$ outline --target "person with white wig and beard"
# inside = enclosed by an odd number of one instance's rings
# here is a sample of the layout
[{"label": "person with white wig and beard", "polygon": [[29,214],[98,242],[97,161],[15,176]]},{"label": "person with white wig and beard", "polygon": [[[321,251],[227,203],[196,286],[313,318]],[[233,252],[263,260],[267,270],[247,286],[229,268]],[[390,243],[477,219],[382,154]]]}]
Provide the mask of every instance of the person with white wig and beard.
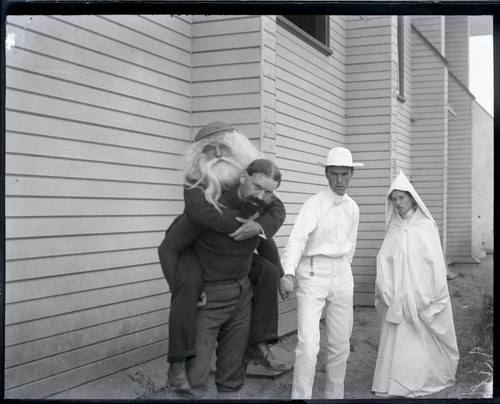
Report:
[{"label": "person with white wig and beard", "polygon": [[459,355],[447,282],[447,269],[441,246],[438,228],[431,214],[418,194],[402,171],[395,179],[387,193],[386,204],[386,226],[387,232],[377,257],[377,269],[375,295],[375,306],[382,320],[380,339],[372,390],[378,396],[416,397],[436,392],[454,384]]},{"label": "person with white wig and beard", "polygon": [[[257,236],[240,241],[236,241],[226,234],[212,230],[203,229],[190,221],[187,215],[183,215],[166,235],[163,243],[162,264],[166,268],[177,268],[176,272],[181,272],[185,269],[178,266],[178,252],[193,244],[200,263],[206,302],[199,308],[196,316],[194,354],[186,359],[186,370],[189,386],[186,390],[177,389],[179,396],[187,398],[206,398],[209,391],[208,383],[212,355],[216,345],[215,382],[217,389],[217,399],[237,399],[244,383],[246,370],[245,353],[250,333],[251,320],[254,316],[252,300],[253,288],[249,277],[252,265],[252,257],[256,248],[262,254],[262,245],[265,240]],[[246,204],[254,205],[267,204],[271,201],[274,191],[281,182],[281,174],[274,163],[267,159],[257,159],[252,162],[240,178],[240,184],[223,193],[219,201],[229,208],[244,210]],[[263,321],[269,314],[264,312],[258,321]],[[274,288],[270,291],[276,299],[276,279]]]},{"label": "person with white wig and beard", "polygon": [[[202,291],[202,271],[192,245],[182,251],[172,251],[172,243],[168,243],[167,235],[184,216],[194,225],[206,231],[214,231],[226,234],[236,241],[243,241],[259,235],[261,239],[259,254],[254,254],[249,277],[253,285],[252,324],[247,357],[270,369],[278,371],[286,370],[288,366],[277,361],[268,345],[277,340],[278,305],[277,298],[277,288],[283,298],[288,298],[293,289],[293,284],[284,279],[277,248],[272,238],[285,219],[285,208],[275,195],[270,196],[268,203],[262,204],[260,199],[249,200],[237,209],[225,206],[220,197],[239,182],[249,163],[262,157],[246,137],[224,122],[212,122],[201,129],[187,152],[184,172],[185,186],[184,190],[185,208],[184,214],[175,219],[167,231],[165,239],[159,247],[160,262],[172,294],[169,328],[169,385],[178,391],[188,391],[191,387],[186,375],[185,360],[195,355],[195,325],[197,308],[206,304],[206,297]],[[178,263],[173,268],[167,257],[176,254]]]}]

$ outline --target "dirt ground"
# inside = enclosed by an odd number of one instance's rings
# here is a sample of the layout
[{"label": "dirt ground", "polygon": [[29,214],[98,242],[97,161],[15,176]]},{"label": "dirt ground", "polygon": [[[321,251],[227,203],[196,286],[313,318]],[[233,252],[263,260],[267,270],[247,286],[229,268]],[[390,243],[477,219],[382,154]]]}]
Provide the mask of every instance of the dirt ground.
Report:
[{"label": "dirt ground", "polygon": [[[452,302],[460,358],[455,385],[424,398],[482,398],[491,397],[491,384],[481,382],[491,377],[491,370],[487,363],[490,357],[482,352],[474,352],[475,343],[484,336],[476,334],[483,332],[477,324],[484,311],[484,295],[493,295],[493,256],[489,255],[479,264],[452,264],[449,268],[456,276],[448,281],[449,289]],[[379,319],[374,307],[354,307],[354,324],[351,342],[351,351],[348,361],[345,382],[345,399],[373,399],[377,398],[370,391],[376,358],[380,328]],[[292,370],[275,377],[247,376],[245,385],[241,391],[241,399],[261,399],[287,401],[291,398]],[[317,367],[312,399],[323,399],[322,392],[325,382],[325,363],[324,324],[321,324],[321,345]],[[281,358],[285,358],[292,364],[297,339],[295,334],[282,337],[273,349]],[[147,398],[163,399],[175,397],[168,387]],[[211,392],[210,398],[215,398],[215,386]]]}]

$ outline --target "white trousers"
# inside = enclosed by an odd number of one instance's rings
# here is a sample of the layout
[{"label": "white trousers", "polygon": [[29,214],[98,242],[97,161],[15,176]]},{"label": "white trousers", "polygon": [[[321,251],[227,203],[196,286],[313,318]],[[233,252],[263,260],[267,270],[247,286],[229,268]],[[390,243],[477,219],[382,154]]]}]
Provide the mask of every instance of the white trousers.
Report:
[{"label": "white trousers", "polygon": [[354,286],[352,273],[350,265],[345,257],[333,258],[318,256],[313,258],[312,267],[310,258],[302,258],[297,271],[298,282],[299,286],[297,290],[298,342],[295,353],[295,357],[292,392],[292,399],[311,399],[317,360],[320,344],[320,335],[319,324],[323,309],[325,310],[327,345],[326,382],[324,394],[324,399],[342,399],[344,395],[344,382],[347,360],[350,350],[349,340],[351,335],[353,323],[353,292]]}]

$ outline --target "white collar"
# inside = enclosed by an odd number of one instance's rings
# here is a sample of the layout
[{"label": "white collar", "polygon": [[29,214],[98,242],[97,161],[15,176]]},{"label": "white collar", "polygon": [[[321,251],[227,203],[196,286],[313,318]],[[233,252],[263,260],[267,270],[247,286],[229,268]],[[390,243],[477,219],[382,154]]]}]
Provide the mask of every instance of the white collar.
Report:
[{"label": "white collar", "polygon": [[412,208],[407,211],[407,212],[402,215],[400,215],[401,218],[405,220],[408,220],[412,218],[416,211],[416,209]]},{"label": "white collar", "polygon": [[347,199],[347,193],[345,193],[342,196],[337,194],[328,186],[327,189],[327,193],[330,200],[332,200],[333,203],[339,203]]}]

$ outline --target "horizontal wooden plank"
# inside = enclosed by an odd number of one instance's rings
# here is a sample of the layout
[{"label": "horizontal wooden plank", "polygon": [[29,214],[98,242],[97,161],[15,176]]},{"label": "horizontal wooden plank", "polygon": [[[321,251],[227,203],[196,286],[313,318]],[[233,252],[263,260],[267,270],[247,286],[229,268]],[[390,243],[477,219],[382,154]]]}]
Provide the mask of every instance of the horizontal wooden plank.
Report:
[{"label": "horizontal wooden plank", "polygon": [[302,117],[314,117],[315,125],[332,130],[339,133],[343,132],[343,126],[344,118],[337,115],[324,113],[325,109],[311,105],[307,108],[296,104],[297,99],[288,99],[289,103],[279,102],[276,105],[276,113],[288,117],[294,117],[299,120]]},{"label": "horizontal wooden plank", "polygon": [[[162,150],[174,154],[184,154],[188,146],[191,136],[189,126],[185,123],[164,123],[165,132],[159,135],[142,130],[136,131],[126,129],[114,128],[96,125],[92,122],[85,122],[78,120],[70,121],[56,117],[33,115],[24,111],[12,111],[8,110],[6,116],[7,131],[15,132],[17,137],[26,134],[40,135],[46,138],[53,138],[72,139],[91,142],[98,144],[106,144],[124,147],[144,148],[148,144],[154,150]],[[8,133],[7,142],[13,136]],[[36,119],[36,125],[33,125],[33,119]]]},{"label": "horizontal wooden plank", "polygon": [[[51,21],[41,27],[46,30],[48,25],[53,36],[63,35],[73,31],[71,38],[63,37],[74,42],[81,46],[81,43],[95,44],[96,48],[110,55],[134,60],[134,53],[129,49],[135,49],[135,53],[146,53],[152,57],[156,55],[165,59],[175,60],[184,65],[189,65],[190,43],[189,37],[190,33],[190,25],[187,21],[166,15],[150,15],[146,16],[138,15],[73,15],[69,16],[49,16]],[[60,27],[57,31],[55,26],[58,21]],[[145,65],[154,64],[150,62]],[[166,36],[169,40],[165,41]]]},{"label": "horizontal wooden plank", "polygon": [[171,200],[155,200],[105,199],[69,198],[35,197],[10,197],[6,199],[6,211],[5,215],[7,218],[24,216],[25,217],[34,216],[32,217],[75,216],[109,216],[140,215],[145,213],[155,215],[173,215],[182,213],[184,207],[181,186],[178,191],[171,195]]},{"label": "horizontal wooden plank", "polygon": [[385,43],[381,43],[381,44],[366,46],[362,44],[354,46],[350,46],[346,47],[346,58],[353,56],[358,56],[362,57],[364,55],[368,56],[369,55],[378,55],[382,54],[387,56],[385,57],[390,57],[389,55],[392,53],[391,48]]},{"label": "horizontal wooden plank", "polygon": [[358,99],[360,98],[346,100],[346,107],[350,114],[351,110],[356,108],[361,109],[375,107],[386,107],[386,108],[390,106],[390,97],[382,97],[376,98]]},{"label": "horizontal wooden plank", "polygon": [[354,305],[357,306],[374,306],[374,294],[372,293],[355,293],[354,298]]},{"label": "horizontal wooden plank", "polygon": [[192,66],[196,68],[211,66],[224,65],[237,63],[248,63],[260,61],[260,51],[258,47],[245,48],[231,50],[231,53],[226,50],[203,52],[197,52],[192,55]]},{"label": "horizontal wooden plank", "polygon": [[348,99],[353,100],[368,98],[371,99],[379,99],[382,105],[386,105],[389,101],[386,99],[391,97],[391,93],[389,83],[382,80],[376,80],[374,81],[348,82],[346,86],[347,88]]},{"label": "horizontal wooden plank", "polygon": [[198,96],[192,100],[193,109],[200,112],[208,109],[212,111],[218,110],[223,111],[231,109],[259,108],[261,104],[262,100],[260,93],[247,93],[243,94],[218,95],[211,95],[204,97]]},{"label": "horizontal wooden plank", "polygon": [[350,66],[353,65],[367,63],[374,63],[390,61],[391,59],[391,52],[377,52],[379,53],[357,54],[348,54],[346,57],[346,65]]},{"label": "horizontal wooden plank", "polygon": [[[322,91],[315,84],[307,83],[303,88],[302,83],[289,84],[278,80],[276,94],[276,113],[292,117],[296,117],[293,113],[303,115],[310,114],[315,117],[314,124],[329,130],[342,133],[342,125],[345,119],[344,101],[337,97],[323,97]],[[285,121],[290,125],[294,124]]]},{"label": "horizontal wooden plank", "polygon": [[[93,49],[80,46],[76,47],[72,44],[62,41],[58,38],[41,35],[31,32],[28,38],[24,41],[22,49],[48,56],[48,68],[39,72],[51,72],[55,68],[59,67],[58,74],[62,79],[69,79],[82,81],[89,71],[97,71],[111,77],[119,77],[129,81],[137,82],[141,81],[151,86],[165,88],[165,84],[169,77],[166,71],[159,68],[153,69],[142,66],[138,63],[134,64],[126,60],[110,57]],[[176,70],[184,69],[183,79],[176,78],[180,93],[189,93],[189,65],[183,67],[175,62]],[[25,28],[11,25],[11,30],[20,38],[25,38]],[[17,52],[9,55],[9,63],[15,63],[16,58],[22,57],[22,52]],[[44,66],[37,65],[37,69]]]},{"label": "horizontal wooden plank", "polygon": [[45,398],[81,385],[110,375],[120,371],[162,356],[166,356],[167,344],[165,340],[160,340],[144,347],[137,347],[121,354],[109,357],[102,360],[87,364],[69,371],[14,388],[13,388],[6,382],[5,398],[16,398],[20,397],[29,398]]},{"label": "horizontal wooden plank", "polygon": [[218,35],[216,41],[213,36],[193,37],[192,46],[193,53],[237,49],[244,47],[260,47],[261,43],[261,34],[259,30],[255,32],[229,33],[228,34]]},{"label": "horizontal wooden plank", "polygon": [[384,61],[360,63],[353,63],[348,66],[348,77],[351,77],[351,74],[360,73],[365,73],[371,76],[373,74],[379,72],[385,72],[390,69],[391,65],[391,61],[389,59],[388,61]]},{"label": "horizontal wooden plank", "polygon": [[351,37],[349,32],[346,40],[346,44],[347,48],[354,46],[362,46],[369,47],[373,45],[380,45],[385,46],[386,49],[389,49],[390,45],[389,39],[389,35],[385,35],[366,37],[361,37],[357,38]]},{"label": "horizontal wooden plank", "polygon": [[311,54],[309,58],[298,50],[295,45],[283,46],[283,42],[277,42],[276,61],[277,77],[282,80],[292,83],[294,78],[317,84],[320,89],[319,91],[329,93],[331,97],[334,96],[345,87],[345,66],[340,64],[336,59],[332,60],[321,57],[317,54]]},{"label": "horizontal wooden plank", "polygon": [[193,97],[207,97],[213,95],[240,94],[243,87],[248,93],[259,91],[260,80],[256,77],[253,78],[224,80],[224,84],[222,87],[220,82],[216,81],[206,81],[193,83]]},{"label": "horizontal wooden plank", "polygon": [[[135,15],[110,15],[100,16],[100,18],[106,21],[111,21],[123,29],[122,31],[113,25],[111,32],[106,26],[98,33],[102,34],[113,35],[113,38],[118,39],[122,38],[126,42],[138,46],[142,46],[144,50],[156,53],[161,53],[161,48],[165,54],[172,54],[169,46],[175,46],[181,49],[190,51],[190,38],[192,27],[190,16],[184,16],[163,14],[153,15]],[[169,37],[168,42],[163,38]],[[147,42],[152,42],[145,45],[143,45]],[[91,25],[93,28],[96,24]]]},{"label": "horizontal wooden plank", "polygon": [[164,229],[165,217],[160,215],[154,216],[137,215],[139,216],[118,216],[108,217],[104,216],[84,217],[77,217],[25,218],[10,218],[6,231],[6,239],[15,238],[47,237],[48,236],[71,236],[101,234],[107,234],[133,232],[143,232],[160,231]]},{"label": "horizontal wooden plank", "polygon": [[167,15],[163,14],[153,15],[149,14],[147,15],[140,15],[144,20],[153,22],[153,23],[165,28],[169,31],[176,32],[184,36],[188,37],[191,33],[192,29],[193,17],[192,15]]},{"label": "horizontal wooden plank", "polygon": [[298,327],[297,315],[296,311],[290,311],[280,315],[278,325],[278,335],[280,336],[289,334],[296,331]]},{"label": "horizontal wooden plank", "polygon": [[[276,102],[292,103],[292,100],[300,100],[300,104],[296,106],[304,110],[308,110],[313,107],[324,109],[323,116],[338,116],[342,122],[345,112],[345,108],[344,101],[341,97],[335,96],[325,92],[321,87],[314,83],[306,82],[299,78],[294,78],[292,83],[282,79],[277,82]],[[320,112],[314,112],[317,114]]]},{"label": "horizontal wooden plank", "polygon": [[[345,115],[349,118],[354,119],[358,121],[362,118],[366,118],[367,120],[370,118],[375,118],[380,116],[384,116],[391,117],[392,112],[390,106],[381,104],[375,107],[366,107],[368,106],[363,107],[352,105],[350,111]],[[364,123],[361,120],[359,123],[360,124]]]},{"label": "horizontal wooden plank", "polygon": [[[138,118],[145,117],[153,118],[159,121],[168,121],[176,115],[172,111],[181,111],[189,112],[191,108],[191,97],[187,94],[180,94],[170,93],[167,97],[165,92],[150,88],[138,97],[125,94],[104,88],[99,89],[90,87],[83,83],[66,81],[62,82],[59,78],[48,77],[37,72],[22,71],[15,69],[9,69],[7,80],[9,88],[23,91],[28,98],[32,92],[53,98],[69,100],[84,105],[90,105],[112,111],[118,111],[127,113]],[[161,103],[153,102],[155,98],[162,99]],[[171,112],[165,109],[172,108]]]},{"label": "horizontal wooden plank", "polygon": [[352,29],[349,23],[348,38],[370,38],[374,36],[382,36],[387,37],[392,35],[392,27],[391,20],[387,19],[385,25],[379,25],[374,27],[366,25],[364,26],[359,25],[356,29]]},{"label": "horizontal wooden plank", "polygon": [[130,183],[122,183],[105,180],[78,179],[72,178],[28,177],[16,175],[8,175],[6,178],[6,196],[36,196],[59,197],[105,198],[150,199],[176,200],[182,191],[182,187],[173,185]]},{"label": "horizontal wooden plank", "polygon": [[[180,190],[183,178],[178,165],[173,164],[175,170],[168,167],[147,167],[136,165],[128,165],[112,163],[61,157],[55,158],[48,153],[44,156],[25,154],[19,154],[24,146],[20,145],[15,153],[8,153],[5,157],[6,171],[9,175],[45,177],[62,176],[69,178],[81,178],[97,180],[107,180],[119,182],[143,182],[174,185],[178,185]],[[15,210],[38,209],[27,205],[26,209],[20,206],[14,206]],[[16,200],[16,203],[29,204],[29,201]],[[171,197],[178,198],[177,192]],[[26,152],[34,152],[32,149]],[[170,160],[166,156],[165,161]],[[50,209],[50,205],[45,207]]]},{"label": "horizontal wooden plank", "polygon": [[129,319],[133,319],[139,316],[158,311],[167,311],[170,304],[170,293],[162,293],[151,296],[145,295],[135,300],[131,300],[88,309],[81,311],[77,315],[71,312],[53,317],[36,319],[29,321],[6,326],[5,331],[5,344],[6,348],[14,347],[19,344],[30,343],[34,343],[50,338],[55,338],[73,332],[79,331],[86,332],[93,327],[98,327],[103,324]]},{"label": "horizontal wooden plank", "polygon": [[103,341],[107,341],[124,336],[129,336],[135,333],[139,333],[150,328],[167,326],[168,318],[168,310],[158,310],[153,312],[114,321],[86,328],[63,334],[24,343],[20,343],[10,347],[6,351],[5,369],[16,368],[23,365],[34,366],[34,362],[43,366],[43,360],[49,361],[51,356],[64,354],[69,358],[71,355],[71,351],[93,346]]},{"label": "horizontal wooden plank", "polygon": [[357,293],[374,293],[375,287],[376,286],[372,283],[367,284],[361,283],[356,283],[354,288],[354,292]]},{"label": "horizontal wooden plank", "polygon": [[237,35],[260,32],[261,28],[261,16],[256,15],[254,16],[237,16],[237,18],[225,19],[222,24],[220,19],[204,19],[196,21],[193,26],[193,38],[201,38],[205,37],[210,38],[228,35]]},{"label": "horizontal wooden plank", "polygon": [[[17,57],[11,56],[7,59],[6,72],[8,76],[7,83],[10,83],[10,77],[14,74],[21,75],[22,72],[40,77],[45,77],[55,80],[64,91],[68,86],[96,91],[105,91],[111,94],[128,97],[128,99],[139,99],[160,105],[168,105],[172,108],[179,108],[169,101],[169,95],[175,94],[178,100],[182,100],[186,93],[185,82],[177,79],[169,79],[165,77],[164,80],[171,85],[167,87],[160,86],[141,80],[136,80],[131,77],[117,77],[111,73],[73,65],[71,63],[59,60],[55,63],[50,57],[39,54],[29,54],[30,66],[24,66],[29,55],[22,55]],[[68,72],[68,75],[62,75],[58,72]],[[36,90],[36,81],[32,87]],[[37,67],[30,69],[31,65]]]},{"label": "horizontal wooden plank", "polygon": [[[84,105],[76,103],[71,100],[65,100],[48,97],[36,94],[32,94],[28,97],[22,92],[7,89],[6,93],[6,106],[9,111],[23,111],[24,114],[30,114],[46,116],[59,119],[65,119],[78,122],[86,122],[85,116],[92,116],[92,123],[95,128],[109,127],[131,131],[161,135],[165,133],[167,122],[147,117],[136,116],[132,118],[127,112],[115,111],[92,105]],[[187,121],[188,111],[171,110],[171,116],[177,115],[176,121]]]},{"label": "horizontal wooden plank", "polygon": [[303,195],[312,195],[320,191],[325,188],[325,184],[323,181],[314,179],[314,181],[309,183],[303,181],[299,178],[295,178],[295,173],[292,172],[288,177],[294,178],[294,182],[290,179],[285,182],[284,181],[280,187],[280,199],[285,203],[303,203],[304,199]]},{"label": "horizontal wooden plank", "polygon": [[[279,296],[278,311],[280,316],[286,313],[291,311],[295,311],[297,306],[297,301],[295,297],[292,293],[292,297],[288,299],[284,300],[280,297]],[[294,290],[296,290],[298,286],[296,281],[295,283],[294,281]]]},{"label": "horizontal wooden plank", "polygon": [[251,63],[246,63],[216,66],[201,67],[192,69],[193,80],[197,82],[203,82],[230,79],[252,79],[260,76],[260,62],[255,62]]},{"label": "horizontal wooden plank", "polygon": [[64,295],[10,304],[6,304],[6,325],[35,320],[70,313],[76,314],[76,312],[120,302],[157,294],[165,293],[168,285],[159,278],[152,280],[130,284],[125,284],[102,289],[73,293],[69,295]]},{"label": "horizontal wooden plank", "polygon": [[[108,235],[92,235],[88,236],[80,235],[72,237],[51,237],[31,239],[26,239],[6,240],[5,258],[8,267],[16,260],[24,260],[40,258],[46,258],[82,254],[101,253],[105,251],[110,252],[131,249],[137,250],[143,248],[157,247],[162,239],[164,231],[145,233],[144,232],[116,234],[112,236]],[[16,280],[15,276],[21,276],[21,274],[8,269],[6,281],[12,281]],[[35,277],[44,276],[43,271],[39,271],[32,275]]]},{"label": "horizontal wooden plank", "polygon": [[95,272],[84,272],[52,278],[44,278],[12,282],[7,283],[6,304],[12,304],[32,300],[54,297],[112,287],[118,285],[133,284],[145,281],[150,281],[159,279],[163,280],[163,274],[158,271],[158,266],[155,262],[149,265],[131,266],[123,268],[115,268],[108,270],[101,270],[97,277]]},{"label": "horizontal wooden plank", "polygon": [[344,131],[340,132],[333,131],[328,127],[323,127],[303,121],[294,116],[289,117],[276,112],[276,142],[277,146],[287,147],[287,142],[291,139],[295,139],[301,142],[324,148],[325,152],[325,156],[330,149],[336,145],[344,143]]},{"label": "horizontal wooden plank", "polygon": [[[197,113],[192,116],[193,122],[192,120],[193,127],[203,127],[207,122],[211,122],[217,120],[228,121],[227,117],[231,117],[231,124],[235,125],[238,129],[248,137],[252,139],[253,133],[260,123],[260,110],[256,108],[239,110],[235,109],[224,111],[216,110],[212,111],[206,108],[202,111],[193,111]],[[254,128],[252,130],[246,128]]]},{"label": "horizontal wooden plank", "polygon": [[[6,279],[12,281],[38,278],[84,272],[99,271],[108,269],[141,265],[147,265],[158,262],[157,248],[160,244],[163,238],[164,230],[158,232],[158,241],[147,247],[131,249],[120,249],[107,251],[102,247],[90,253],[76,254],[69,254],[58,256],[41,257],[36,259],[24,259],[12,260],[7,263],[6,270]],[[162,273],[158,263],[158,276]]]},{"label": "horizontal wooden plank", "polygon": [[353,276],[355,283],[366,284],[374,284],[375,280],[376,272],[374,267],[374,271],[369,274],[358,274],[353,271]]}]

